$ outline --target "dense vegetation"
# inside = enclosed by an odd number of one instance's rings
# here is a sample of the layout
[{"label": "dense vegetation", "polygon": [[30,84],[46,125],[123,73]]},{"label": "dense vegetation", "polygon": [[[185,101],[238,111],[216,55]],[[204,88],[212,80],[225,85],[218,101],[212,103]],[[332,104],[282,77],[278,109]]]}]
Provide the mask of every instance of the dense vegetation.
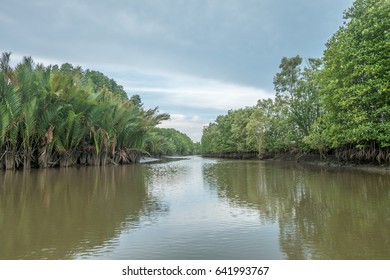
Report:
[{"label": "dense vegetation", "polygon": [[198,144],[194,144],[192,140],[185,134],[178,131],[172,128],[159,128],[157,127],[150,131],[150,135],[146,141],[146,148],[148,152],[152,155],[156,157],[175,155],[190,155],[198,153],[200,149],[199,150]]},{"label": "dense vegetation", "polygon": [[[157,109],[144,109],[139,96],[134,94],[130,99],[121,86],[98,71],[83,70],[70,64],[47,66],[36,64],[28,56],[14,68],[10,66],[10,53],[3,53],[0,62],[0,169],[9,169],[38,167],[43,168],[55,166],[120,164],[138,162],[142,153],[148,153],[148,149],[155,154],[190,153],[192,142],[183,135],[177,136],[180,132],[161,133],[154,127],[162,121],[169,118],[169,114],[159,114]],[[160,147],[150,145],[158,142]],[[174,140],[166,139],[172,136]]]},{"label": "dense vegetation", "polygon": [[303,67],[303,59],[299,56],[281,59],[280,72],[274,76],[274,85],[276,94],[274,99],[259,100],[255,107],[229,111],[227,115],[218,117],[215,122],[204,129],[202,140],[203,153],[210,154],[244,152],[257,152],[261,154],[265,152],[316,152],[323,156],[333,154],[340,160],[389,162],[390,160],[390,43],[390,2],[386,0],[356,0],[351,8],[344,13],[344,23],[327,43],[322,59],[306,59]]}]

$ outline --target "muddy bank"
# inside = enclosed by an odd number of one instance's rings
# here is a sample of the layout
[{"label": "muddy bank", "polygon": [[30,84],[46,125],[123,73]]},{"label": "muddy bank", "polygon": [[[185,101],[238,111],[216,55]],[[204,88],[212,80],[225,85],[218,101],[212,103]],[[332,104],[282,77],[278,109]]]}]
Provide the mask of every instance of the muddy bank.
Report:
[{"label": "muddy bank", "polygon": [[[338,167],[355,169],[367,171],[377,172],[381,172],[390,173],[390,163],[367,162],[347,161],[343,160],[339,160],[335,155],[331,154],[324,157],[317,153],[300,154],[284,153],[278,153],[276,154],[268,155],[262,159],[266,160],[287,161],[294,162],[302,164],[307,164],[320,166],[333,167]],[[261,158],[261,154],[259,157]]]},{"label": "muddy bank", "polygon": [[255,152],[251,152],[249,153],[225,153],[207,154],[202,156],[207,157],[223,158],[238,159],[253,159],[275,161],[283,161],[294,162],[302,164],[307,164],[321,166],[350,168],[368,171],[379,172],[390,172],[390,163],[366,162],[350,161],[340,160],[333,154],[322,156],[318,153],[272,153],[268,152],[259,154]]},{"label": "muddy bank", "polygon": [[243,153],[239,152],[236,152],[232,153],[209,153],[201,155],[204,157],[219,158],[241,159],[254,159],[259,158],[259,154],[256,152],[245,152]]},{"label": "muddy bank", "polygon": [[160,163],[164,163],[174,161],[185,160],[189,159],[188,156],[182,156],[176,155],[178,156],[170,156],[152,157],[142,157],[140,161],[141,164],[147,164]]}]

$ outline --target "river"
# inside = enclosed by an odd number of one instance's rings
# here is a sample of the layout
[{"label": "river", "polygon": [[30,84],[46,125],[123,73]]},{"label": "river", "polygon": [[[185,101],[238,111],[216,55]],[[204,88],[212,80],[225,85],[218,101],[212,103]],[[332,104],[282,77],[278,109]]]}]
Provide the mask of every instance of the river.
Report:
[{"label": "river", "polygon": [[390,174],[374,173],[344,168],[332,168],[271,161],[210,159],[193,156],[176,161],[161,163],[119,166],[67,168],[24,171],[0,171],[0,259],[337,259],[390,259]]}]

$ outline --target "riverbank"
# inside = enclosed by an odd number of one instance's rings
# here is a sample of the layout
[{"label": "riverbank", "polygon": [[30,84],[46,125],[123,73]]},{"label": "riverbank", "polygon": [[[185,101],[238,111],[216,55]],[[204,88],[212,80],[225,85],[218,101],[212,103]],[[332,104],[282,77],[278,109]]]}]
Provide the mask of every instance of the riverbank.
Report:
[{"label": "riverbank", "polygon": [[161,157],[143,157],[141,158],[139,163],[144,164],[161,163],[173,161],[184,160],[189,159],[185,156],[165,156]]},{"label": "riverbank", "polygon": [[[56,168],[26,172],[0,172],[1,192],[1,204],[0,259],[106,259],[230,259],[390,259],[390,248],[386,246],[390,232],[388,197],[390,186],[390,174],[380,174],[325,167],[309,167],[299,164],[280,161],[240,160],[212,160],[195,156],[177,157],[184,160],[167,163],[155,163],[102,168],[97,166],[85,168]],[[302,225],[310,225],[309,230],[302,229]]]},{"label": "riverbank", "polygon": [[201,155],[204,157],[219,158],[241,159],[254,159],[259,158],[259,156],[258,152],[238,152],[226,153],[220,152],[222,153],[209,153]]},{"label": "riverbank", "polygon": [[320,166],[332,168],[341,168],[352,169],[370,172],[383,173],[390,173],[390,163],[365,162],[356,162],[342,161],[338,159],[333,155],[327,155],[326,157],[322,157],[318,154],[293,154],[285,153],[283,154],[275,154],[271,157],[265,160],[284,161],[295,162],[301,164]]},{"label": "riverbank", "polygon": [[373,172],[390,173],[390,163],[366,162],[360,162],[346,161],[337,159],[335,155],[332,154],[321,157],[320,153],[293,153],[289,152],[283,153],[264,153],[260,154],[252,152],[250,153],[223,153],[202,155],[205,157],[225,158],[234,159],[253,159],[269,161],[276,161],[295,162],[295,163],[312,165],[328,167],[343,168],[349,168]]}]

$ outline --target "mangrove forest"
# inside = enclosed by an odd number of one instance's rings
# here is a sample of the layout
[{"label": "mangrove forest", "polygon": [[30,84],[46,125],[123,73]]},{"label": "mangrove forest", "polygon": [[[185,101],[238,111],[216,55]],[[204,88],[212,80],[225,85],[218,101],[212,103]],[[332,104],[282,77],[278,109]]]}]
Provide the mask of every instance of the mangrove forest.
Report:
[{"label": "mangrove forest", "polygon": [[390,162],[390,19],[390,2],[386,0],[356,0],[344,14],[344,23],[328,41],[322,58],[312,58],[304,59],[299,56],[282,58],[279,69],[274,78],[275,98],[259,100],[255,106],[229,111],[226,115],[218,116],[215,120],[203,129],[202,143],[203,154],[221,156],[256,154],[266,157],[276,153],[317,154],[322,157],[332,156],[342,161],[380,163]]},{"label": "mangrove forest", "polygon": [[69,63],[46,66],[35,63],[31,57],[24,57],[22,61],[13,68],[10,64],[11,53],[2,53],[0,64],[0,169],[28,169],[32,167],[43,168],[59,166],[87,165],[100,166],[108,164],[138,163],[142,155],[156,155],[193,154],[195,145],[189,137],[176,130],[155,127],[162,121],[170,118],[167,113],[159,113],[158,108],[144,109],[139,95],[134,95],[129,98],[122,86],[98,71],[90,70],[85,71],[80,67],[75,67]]}]

